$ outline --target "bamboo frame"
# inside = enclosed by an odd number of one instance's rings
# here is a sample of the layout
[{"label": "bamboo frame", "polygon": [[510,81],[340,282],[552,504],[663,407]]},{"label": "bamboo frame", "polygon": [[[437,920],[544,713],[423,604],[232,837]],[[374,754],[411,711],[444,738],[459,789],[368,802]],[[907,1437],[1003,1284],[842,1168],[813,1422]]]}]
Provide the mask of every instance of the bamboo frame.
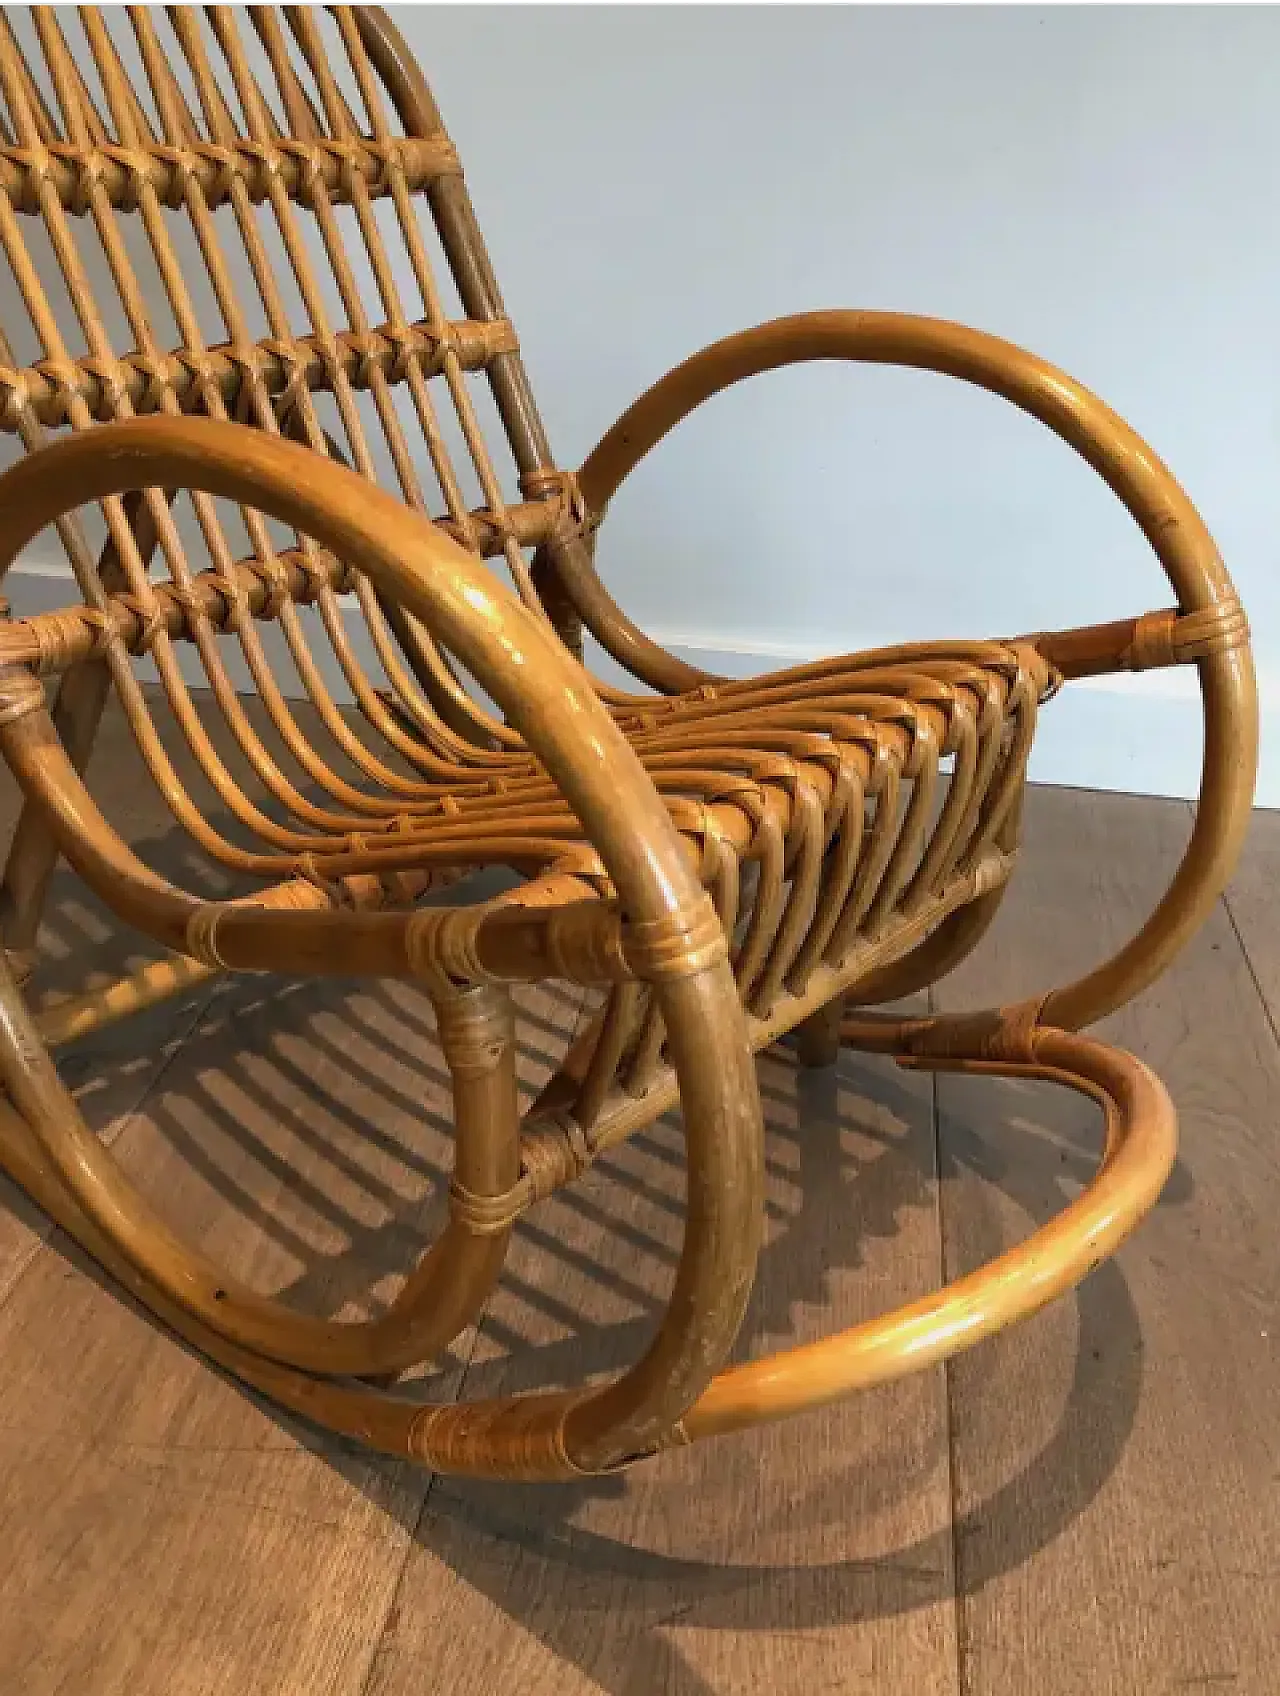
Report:
[{"label": "bamboo frame", "polygon": [[[535,1479],[609,1470],[669,1446],[800,1411],[944,1357],[1034,1310],[1109,1254],[1155,1201],[1174,1157],[1174,1112],[1159,1082],[1133,1058],[1077,1032],[1151,983],[1201,921],[1229,874],[1248,818],[1256,760],[1256,703],[1244,615],[1203,523],[1170,474],[1122,421],[1065,375],[1007,343],[948,323],[884,313],[815,312],[729,337],[676,368],[626,412],[574,476],[556,468],[454,154],[422,76],[378,7],[231,11],[83,12],[78,52],[61,15],[37,7],[33,26],[57,106],[48,108],[11,25],[0,26],[0,242],[41,352],[24,364],[0,336],[0,422],[31,451],[0,480],[0,576],[45,525],[57,526],[82,597],[63,611],[0,625],[0,746],[25,798],[0,897],[8,955],[0,958],[0,1164],[99,1261],[179,1333],[268,1395],[338,1430],[445,1470]],[[986,387],[1043,421],[1103,475],[1149,539],[1172,584],[1176,607],[1085,630],[898,646],[741,682],[709,676],[670,656],[627,619],[594,571],[592,541],[623,478],[692,409],[731,382],[817,357],[922,366]],[[307,975],[360,972],[425,982],[454,1089],[457,1149],[447,1226],[376,1321],[315,1320],[261,1296],[176,1237],[87,1130],[49,1051],[216,972],[267,968]],[[752,1054],[792,1032],[801,1064],[828,1065],[842,1042],[904,1061],[1045,1078],[1096,1100],[1108,1133],[1098,1178],[1055,1222],[983,1270],[871,1326],[726,1370],[751,1285],[762,1222],[762,1127]],[[1014,1008],[905,1023],[866,1010],[936,982],[980,941],[1016,864],[1021,796],[1040,703],[1071,677],[1178,662],[1198,666],[1206,727],[1201,803],[1183,865],[1140,934],[1086,977]],[[684,1248],[665,1317],[644,1355],[608,1385],[424,1409],[395,1391],[395,1377],[447,1346],[484,1308],[519,1217],[679,1100],[690,1170]],[[256,884],[253,896],[213,903],[159,878],[109,826],[80,777],[111,690],[177,823],[203,853]],[[22,996],[50,874],[61,855],[125,922],[173,949],[171,958],[36,1017]],[[545,978],[600,987],[605,1005],[522,1119],[515,1090],[512,984]],[[131,661],[146,652],[158,665],[162,702],[235,830],[214,823],[168,756]],[[495,863],[523,875],[510,895],[466,907],[415,907],[424,889]],[[305,730],[261,643],[260,624],[277,624],[318,728]],[[32,259],[22,220],[41,220],[78,329],[52,304]],[[177,643],[193,647],[226,734],[215,748],[177,662]],[[603,688],[579,663],[584,627],[636,678],[634,693]],[[355,697],[357,724],[338,710],[316,655],[316,626]],[[226,646],[246,664],[271,730],[256,729],[231,683]],[[472,389],[483,380],[498,411],[509,465],[490,451]],[[340,596],[352,595],[382,676],[364,670],[348,635]],[[429,248],[438,240],[461,307],[451,318]],[[91,233],[113,299],[107,311],[84,255]],[[174,320],[176,348],[155,329],[157,298]],[[97,503],[98,541],[76,509]],[[502,560],[511,590],[481,564]]]}]

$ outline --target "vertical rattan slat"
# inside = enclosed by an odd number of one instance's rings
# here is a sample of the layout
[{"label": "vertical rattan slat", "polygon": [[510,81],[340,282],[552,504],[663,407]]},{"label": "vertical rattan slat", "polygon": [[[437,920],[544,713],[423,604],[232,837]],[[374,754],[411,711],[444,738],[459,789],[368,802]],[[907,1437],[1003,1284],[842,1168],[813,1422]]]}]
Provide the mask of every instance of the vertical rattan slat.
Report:
[{"label": "vertical rattan slat", "polygon": [[[500,490],[481,437],[437,292],[425,261],[409,239],[410,230],[416,240],[417,226],[411,215],[401,226],[427,309],[427,325],[442,351],[442,371],[495,524],[503,535],[503,553],[526,605],[537,604],[524,562],[510,531]],[[407,352],[403,372],[451,517],[462,526],[463,542],[475,545],[473,526],[436,419],[417,355]],[[291,9],[288,18],[316,78],[334,138],[351,144],[358,138],[354,120],[334,81],[311,14]],[[430,638],[407,621],[403,627],[411,660],[428,671],[427,688],[447,691],[455,711],[484,735],[504,739],[501,723],[477,709],[443,666]],[[352,202],[393,335],[407,329],[400,299],[373,212],[367,185],[358,178],[352,182]],[[418,510],[425,509],[412,455],[398,419],[385,374],[375,370],[371,382],[385,438],[390,446],[405,499]],[[322,196],[317,197],[322,233],[349,310],[360,313],[359,295],[341,258],[341,244],[330,207]],[[255,25],[274,57],[283,66],[283,46],[269,12],[254,12]],[[399,207],[404,191],[403,175],[392,158],[388,170],[389,188]],[[374,115],[373,138],[385,144],[389,133]],[[359,37],[352,31],[348,39],[359,53]]]},{"label": "vertical rattan slat", "polygon": [[[341,753],[363,773],[396,794],[411,796],[418,791],[353,733],[336,708],[321,671],[312,658],[303,628],[287,594],[278,596],[278,611],[290,652],[311,701]],[[284,351],[293,345],[287,313],[244,182],[233,177],[229,194],[241,240],[269,323],[274,347]],[[194,74],[214,143],[228,155],[236,134],[233,119],[213,75],[197,22],[188,10],[174,8],[172,22]],[[308,388],[304,383],[285,395],[286,405],[277,408],[256,377],[251,361],[246,359],[246,378],[253,400],[253,422],[273,434],[293,419],[301,423],[301,439],[322,454],[329,449]],[[369,699],[358,664],[344,635],[342,611],[325,573],[313,574],[316,600],[345,681],[354,688],[358,701],[376,728],[381,722],[376,712],[368,714]],[[438,761],[438,740],[433,738],[428,749],[415,749],[403,742],[391,744],[396,752],[427,773],[445,774]],[[310,558],[309,542],[303,541]]]}]

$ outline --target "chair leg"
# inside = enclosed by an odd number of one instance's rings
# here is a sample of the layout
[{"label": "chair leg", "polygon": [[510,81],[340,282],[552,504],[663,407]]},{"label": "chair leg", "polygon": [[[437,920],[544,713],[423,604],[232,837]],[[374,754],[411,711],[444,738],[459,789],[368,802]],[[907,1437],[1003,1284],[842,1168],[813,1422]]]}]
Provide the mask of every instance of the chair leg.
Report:
[{"label": "chair leg", "polygon": [[[28,977],[34,965],[36,942],[59,850],[45,812],[28,799],[22,807],[0,885],[0,924],[11,967],[20,983]],[[85,661],[62,677],[52,714],[53,722],[76,771],[82,774],[88,762],[110,690],[110,675],[104,660]]]},{"label": "chair leg", "polygon": [[844,1009],[844,996],[837,996],[797,1026],[794,1033],[798,1063],[805,1068],[824,1068],[836,1063],[840,1046],[840,1030]]},{"label": "chair leg", "polygon": [[[61,1224],[69,1216],[73,1233],[113,1273],[121,1263],[129,1269],[126,1285],[170,1322],[174,1307],[188,1316],[199,1335],[221,1337],[236,1358],[314,1375],[386,1379],[441,1354],[477,1317],[499,1277],[515,1217],[508,1200],[521,1172],[514,1022],[506,992],[482,985],[436,1000],[440,1037],[454,1082],[455,1166],[448,1223],[377,1318],[351,1322],[311,1316],[257,1293],[171,1231],[92,1134],[56,1070],[9,969],[0,955],[0,1166]],[[105,1240],[112,1251],[105,1257],[96,1245]],[[227,1355],[202,1344],[216,1359]]]},{"label": "chair leg", "polygon": [[[44,811],[28,800],[22,807],[0,885],[0,932],[17,982],[23,983],[34,967],[36,942],[50,884],[60,853]],[[67,671],[61,678],[52,714],[53,723],[74,768],[81,775],[87,766],[110,692],[110,671],[105,659],[92,658]],[[126,495],[123,506],[145,565],[159,543],[156,524],[140,493]],[[128,587],[113,543],[108,543],[98,561],[97,576],[108,593]],[[172,504],[172,490],[165,497]]]}]

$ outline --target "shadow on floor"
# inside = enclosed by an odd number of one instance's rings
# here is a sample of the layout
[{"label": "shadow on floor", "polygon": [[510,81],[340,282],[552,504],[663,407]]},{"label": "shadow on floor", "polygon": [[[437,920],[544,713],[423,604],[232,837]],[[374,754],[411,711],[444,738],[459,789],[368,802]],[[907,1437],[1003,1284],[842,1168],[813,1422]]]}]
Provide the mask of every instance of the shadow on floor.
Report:
[{"label": "shadow on floor", "polygon": [[[600,1530],[601,1509],[645,1488],[645,1472],[563,1486],[493,1485],[424,1477],[418,1545],[616,1696],[649,1689],[710,1690],[661,1630],[675,1619],[698,1630],[801,1631],[905,1613],[952,1596],[958,1571],[967,1593],[1020,1564],[1061,1533],[1100,1492],[1124,1451],[1142,1390],[1143,1348],[1138,1315],[1121,1269],[1106,1262],[1074,1296],[1078,1322],[1073,1374],[1056,1429],[1038,1453],[969,1513],[873,1560],[737,1562],[681,1551],[679,1525],[649,1543]],[[345,1313],[411,1263],[448,1176],[447,1076],[434,1049],[429,1002],[405,984],[293,984],[262,977],[212,991],[145,1109],[151,1131],[224,1215],[264,1240],[282,1299],[313,1313]],[[934,1207],[936,1157],[948,1190],[968,1177],[1004,1195],[1030,1230],[1063,1204],[1059,1186],[1046,1186],[1043,1160],[1014,1166],[967,1117],[951,1114],[921,1131],[921,1094],[890,1067],[845,1056],[839,1074],[798,1074],[775,1060],[762,1062],[770,1174],[770,1228],[739,1353],[784,1346],[798,1310],[821,1308],[836,1277],[857,1271],[874,1243],[894,1240],[907,1214]],[[546,1205],[560,1212],[528,1220],[512,1260],[515,1293],[536,1312],[533,1342],[500,1303],[491,1308],[465,1378],[467,1396],[570,1380],[634,1357],[654,1327],[679,1247],[679,1127],[656,1126],[602,1163],[599,1183]],[[726,1548],[753,1543],[752,1437],[735,1437],[701,1450],[702,1517],[720,1515]],[[522,1072],[531,1089],[549,1072],[582,1016],[581,1001],[553,987],[522,1022]],[[57,884],[49,930],[58,961],[103,941],[92,901]],[[1046,1124],[1059,1179],[1084,1183],[1097,1156],[1090,1114],[1079,1110]],[[97,1037],[66,1060],[67,1081],[88,1090],[103,1071],[132,1065],[137,1025]],[[268,1408],[299,1441],[367,1491],[371,1472],[393,1468]],[[916,1476],[871,1451],[848,1498],[880,1507],[918,1487]],[[820,1498],[790,1505],[794,1515],[841,1515],[839,1466],[822,1472]],[[985,1259],[1005,1246],[993,1211],[969,1232]],[[593,1633],[591,1618],[616,1613],[623,1594],[633,1629]],[[557,1616],[539,1603],[549,1583],[572,1591],[572,1607]],[[821,1443],[820,1413],[788,1430],[794,1442]],[[610,1257],[592,1258],[591,1233],[615,1245]],[[84,1270],[88,1263],[59,1237],[55,1246]],[[1186,1196],[1186,1179],[1176,1175],[1168,1200]]]}]

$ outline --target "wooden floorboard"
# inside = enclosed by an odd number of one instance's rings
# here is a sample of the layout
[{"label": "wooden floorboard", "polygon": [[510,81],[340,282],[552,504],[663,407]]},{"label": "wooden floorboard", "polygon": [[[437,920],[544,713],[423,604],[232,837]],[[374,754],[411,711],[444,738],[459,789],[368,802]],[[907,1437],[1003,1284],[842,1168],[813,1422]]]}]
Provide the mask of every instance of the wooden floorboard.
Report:
[{"label": "wooden floorboard", "polygon": [[[430,1478],[425,1472],[361,1453],[281,1416],[211,1371],[89,1275],[57,1237],[25,1270],[0,1315],[0,1664],[4,1694],[85,1691],[121,1696],[194,1696],[198,1692],[358,1692],[367,1678]],[[352,1316],[368,1309],[367,1290],[383,1295],[439,1222],[451,1143],[425,996],[383,997],[379,986],[305,988],[247,979],[216,998],[115,1143],[118,1157],[175,1226],[241,1276],[311,1312]],[[439,1394],[455,1391],[457,1368],[443,1370]]]},{"label": "wooden floorboard", "polygon": [[[411,1696],[430,1664],[438,1689],[517,1687],[528,1696],[777,1691],[956,1692],[949,1464],[941,1374],[913,1378],[802,1426],[774,1427],[666,1456],[620,1477],[567,1488],[520,1489],[440,1480],[431,1491],[368,1696]],[[939,1270],[929,1081],[847,1055],[838,1074],[802,1075],[778,1060],[761,1063],[769,1132],[769,1234],[743,1348],[760,1353],[849,1324],[931,1287]],[[670,1280],[679,1241],[682,1156],[677,1128],[663,1123],[601,1164],[580,1187],[542,1207],[522,1232],[466,1382],[466,1394],[489,1393],[616,1368],[635,1355]]]},{"label": "wooden floorboard", "polygon": [[[1183,1155],[1165,1201],[1123,1253],[1067,1301],[959,1363],[793,1424],[673,1454],[622,1477],[566,1488],[485,1487],[431,1477],[334,1443],[241,1392],[137,1313],[21,1207],[0,1218],[0,1696],[405,1696],[503,1687],[539,1696],[855,1691],[985,1696],[1279,1690],[1280,1402],[1280,1161],[1276,1154],[1277,1045],[1256,984],[1280,1006],[1280,948],[1268,933],[1267,889],[1280,834],[1262,815],[1226,907],[1171,975],[1108,1028],[1166,1076],[1182,1113]],[[67,1059],[64,1073],[131,1173],[176,1224],[251,1279],[313,1312],[352,1315],[383,1299],[436,1220],[450,1152],[444,1086],[425,999],[404,984],[296,986],[263,977],[106,1033]],[[949,1079],[934,1080],[846,1054],[837,1074],[798,1074],[781,1058],[761,1064],[769,1137],[769,1235],[743,1349],[780,1348],[894,1305],[991,1254],[1075,1193],[1097,1143],[1088,1107],[1045,1088]],[[618,1368],[644,1344],[678,1252],[682,1188],[679,1126],[663,1123],[627,1146],[524,1224],[500,1296],[425,1392],[474,1395]],[[938,997],[955,1005],[1022,994],[1082,967],[1130,928],[1162,884],[1187,824],[1185,807],[1071,792],[1033,791],[1024,864],[990,944]],[[53,904],[54,959],[43,993],[63,992],[104,944],[98,909],[67,882]],[[583,1014],[575,998],[554,988],[533,995],[522,1027],[524,1083],[535,1089]],[[185,851],[128,783],[112,768],[153,864],[181,871]]]},{"label": "wooden floorboard", "polygon": [[[1047,1696],[1200,1690],[1271,1696],[1280,1686],[1280,1419],[1280,1232],[1280,1171],[1275,1134],[1280,1068],[1276,1042],[1224,907],[1161,982],[1102,1029],[1143,1056],[1166,1080],[1180,1112],[1181,1155],[1163,1201],[1125,1249],[1068,1299],[953,1365],[951,1374],[963,1688],[974,1696],[1030,1689]],[[1085,968],[1096,951],[1123,941],[1164,883],[1187,832],[1187,810],[1175,804],[1040,789],[1029,796],[1027,849],[1008,906],[986,948],[937,992],[946,1006],[1013,999]],[[965,1271],[1060,1208],[1086,1178],[1098,1144],[1094,1113],[1078,1098],[1045,1086],[938,1077],[944,1239],[949,1273]]]}]

